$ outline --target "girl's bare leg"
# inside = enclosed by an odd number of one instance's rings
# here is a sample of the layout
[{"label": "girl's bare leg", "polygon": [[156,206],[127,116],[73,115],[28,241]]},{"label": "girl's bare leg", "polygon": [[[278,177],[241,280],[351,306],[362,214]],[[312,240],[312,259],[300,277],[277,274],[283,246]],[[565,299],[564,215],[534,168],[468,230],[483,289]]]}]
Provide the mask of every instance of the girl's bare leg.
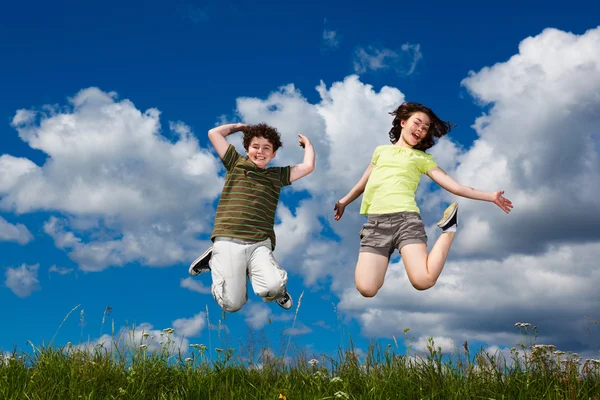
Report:
[{"label": "girl's bare leg", "polygon": [[389,261],[388,257],[373,253],[367,252],[360,252],[359,254],[355,272],[355,279],[356,287],[363,297],[374,297],[383,284]]},{"label": "girl's bare leg", "polygon": [[418,290],[425,290],[434,286],[442,271],[456,232],[445,232],[440,235],[428,256],[427,252],[427,248],[425,244],[409,244],[402,247],[401,252],[402,259],[409,279],[412,285]]}]

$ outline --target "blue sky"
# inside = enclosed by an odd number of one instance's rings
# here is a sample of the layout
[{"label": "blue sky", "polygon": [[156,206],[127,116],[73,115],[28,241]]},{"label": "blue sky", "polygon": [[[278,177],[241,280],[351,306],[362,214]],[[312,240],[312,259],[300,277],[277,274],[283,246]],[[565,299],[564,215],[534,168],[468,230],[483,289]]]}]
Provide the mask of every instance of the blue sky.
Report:
[{"label": "blue sky", "polygon": [[[101,320],[108,305],[117,330],[132,322],[157,331],[170,327],[193,343],[208,343],[210,319],[212,345],[245,342],[251,329],[265,329],[276,348],[281,332],[291,332],[296,343],[316,352],[331,352],[351,338],[363,350],[371,337],[389,343],[410,327],[416,349],[424,349],[424,339],[432,335],[450,350],[466,339],[490,348],[508,349],[520,340],[515,321],[536,323],[544,340],[584,354],[598,354],[598,331],[588,335],[588,317],[599,320],[598,274],[591,261],[600,254],[599,217],[589,211],[598,208],[599,125],[600,49],[599,6],[590,1],[573,5],[557,2],[498,3],[466,2],[459,6],[443,2],[414,5],[374,1],[357,5],[331,1],[306,3],[226,1],[195,3],[182,2],[10,4],[0,12],[0,82],[1,150],[0,169],[0,311],[6,329],[0,330],[0,350],[51,340],[69,310],[80,304],[56,335],[56,343],[95,341],[111,330]],[[509,217],[490,204],[461,201],[464,221],[438,286],[422,293],[410,288],[398,257],[393,258],[385,287],[376,299],[360,299],[352,285],[358,247],[359,199],[348,208],[341,223],[332,221],[332,204],[349,190],[364,170],[376,145],[385,144],[391,121],[386,113],[406,99],[428,105],[442,118],[460,126],[431,151],[438,163],[460,182],[486,190],[504,189],[516,208]],[[222,121],[269,122],[283,133],[284,147],[274,162],[281,165],[302,161],[294,137],[301,132],[314,141],[317,151],[317,170],[284,193],[278,216],[278,258],[290,274],[289,289],[295,300],[304,293],[293,332],[291,313],[263,303],[249,291],[250,302],[242,312],[224,318],[207,290],[210,277],[188,278],[187,265],[206,247],[223,172],[207,140],[206,131]],[[432,244],[437,236],[433,223],[452,198],[424,179],[417,196]]]}]

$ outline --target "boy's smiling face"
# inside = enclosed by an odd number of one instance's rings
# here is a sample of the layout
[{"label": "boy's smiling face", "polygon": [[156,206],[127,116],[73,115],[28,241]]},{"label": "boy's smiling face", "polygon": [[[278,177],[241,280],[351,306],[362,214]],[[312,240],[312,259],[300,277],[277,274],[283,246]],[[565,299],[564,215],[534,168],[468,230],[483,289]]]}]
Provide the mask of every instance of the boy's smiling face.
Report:
[{"label": "boy's smiling face", "polygon": [[249,159],[260,168],[266,168],[270,161],[274,158],[276,153],[273,149],[273,144],[268,140],[263,137],[254,137],[251,142],[247,150],[247,154]]}]

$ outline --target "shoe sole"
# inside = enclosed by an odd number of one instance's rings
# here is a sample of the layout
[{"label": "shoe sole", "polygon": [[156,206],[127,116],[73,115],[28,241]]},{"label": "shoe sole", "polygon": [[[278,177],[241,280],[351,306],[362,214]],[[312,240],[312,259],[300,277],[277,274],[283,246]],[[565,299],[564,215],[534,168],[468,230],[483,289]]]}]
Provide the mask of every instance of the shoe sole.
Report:
[{"label": "shoe sole", "polygon": [[444,211],[444,215],[440,221],[438,221],[437,226],[441,228],[443,226],[450,220],[455,216],[458,209],[458,203],[454,202]]},{"label": "shoe sole", "polygon": [[288,310],[292,308],[294,303],[293,304],[293,300],[291,296],[290,297],[288,292],[289,300],[290,298],[290,303],[291,303],[289,307],[284,307],[283,305],[276,301],[277,304],[282,308]]},{"label": "shoe sole", "polygon": [[212,252],[212,247],[211,247],[208,249],[192,263],[191,264],[188,271],[190,275],[195,276],[199,275],[200,273],[195,271],[194,268],[198,263],[210,253]]},{"label": "shoe sole", "polygon": [[288,310],[292,308],[293,308],[293,301],[292,299],[290,306],[288,307],[286,307],[282,305],[279,303],[277,303],[280,307],[286,310]]}]

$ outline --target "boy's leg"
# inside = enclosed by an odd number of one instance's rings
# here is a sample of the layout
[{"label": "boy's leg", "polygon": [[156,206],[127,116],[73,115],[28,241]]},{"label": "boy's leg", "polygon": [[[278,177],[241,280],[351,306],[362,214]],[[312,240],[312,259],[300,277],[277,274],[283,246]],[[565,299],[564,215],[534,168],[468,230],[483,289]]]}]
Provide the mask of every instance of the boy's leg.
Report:
[{"label": "boy's leg", "polygon": [[213,245],[212,256],[210,262],[210,266],[212,277],[212,294],[219,305],[224,311],[233,312],[240,310],[247,300],[246,274],[247,264],[247,249],[250,245],[245,245],[225,240],[218,240],[218,237]]},{"label": "boy's leg", "polygon": [[[288,279],[286,271],[280,267],[272,252],[270,241],[266,240],[255,245],[249,260],[248,275],[251,281],[254,292],[266,302],[270,302],[289,297],[286,288],[286,284]],[[283,308],[291,308],[291,299],[290,297],[288,307],[284,304],[280,304]]]}]

